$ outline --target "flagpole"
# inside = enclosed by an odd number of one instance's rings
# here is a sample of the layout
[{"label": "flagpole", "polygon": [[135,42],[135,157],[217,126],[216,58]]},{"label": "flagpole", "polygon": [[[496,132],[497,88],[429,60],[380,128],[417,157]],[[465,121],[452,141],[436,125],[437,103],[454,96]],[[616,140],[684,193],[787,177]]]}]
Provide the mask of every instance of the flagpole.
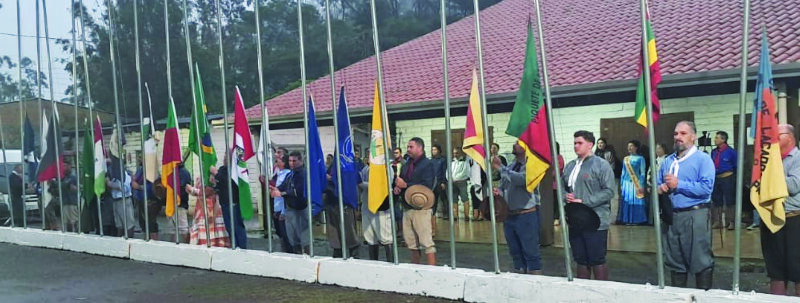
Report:
[{"label": "flagpole", "polygon": [[[194,75],[195,71],[192,64],[191,42],[188,24],[189,18],[186,0],[183,1],[184,15],[184,35],[186,43],[188,69],[191,86],[192,100],[194,110],[192,115],[196,126],[194,134],[189,134],[189,136],[195,135],[197,143],[196,145],[198,158],[200,165],[200,185],[198,198],[202,198],[200,202],[196,201],[195,209],[198,202],[202,205],[206,238],[206,246],[210,247],[211,243],[207,211],[208,209],[206,202],[205,185],[207,181],[204,174],[203,151],[202,149],[203,143],[201,135],[199,131],[200,121],[197,113],[206,111],[202,108],[197,108],[197,92],[195,91],[196,85]],[[221,69],[222,83],[222,93],[223,109],[225,107],[224,70]],[[232,211],[232,204],[230,178],[228,178],[228,199]],[[234,231],[233,214],[231,210],[231,230]],[[220,66],[222,69],[222,53],[220,53]],[[219,1],[217,0],[218,19],[219,21]],[[227,145],[227,123],[226,125],[225,132]],[[220,52],[222,48],[220,35]],[[235,239],[232,246],[235,250]],[[226,120],[227,122],[227,113],[225,113]],[[228,166],[229,170],[232,168]],[[207,121],[202,122],[207,123]]]},{"label": "flagpole", "polygon": [[740,91],[738,129],[736,146],[741,152],[737,153],[737,166],[740,170],[736,175],[736,193],[735,236],[734,238],[735,244],[733,270],[732,290],[734,295],[738,295],[740,286],[741,240],[741,211],[743,195],[743,181],[744,175],[742,172],[744,165],[744,148],[746,147],[745,134],[745,129],[747,82],[747,75],[748,45],[750,18],[750,0],[743,0],[744,5],[743,20],[742,49],[742,54],[740,80]]},{"label": "flagpole", "polygon": [[[147,182],[146,178],[147,174],[146,167],[146,156],[145,145],[146,135],[144,130],[143,117],[142,93],[141,70],[140,57],[139,40],[138,17],[138,0],[133,0],[134,29],[135,43],[135,56],[137,79],[137,92],[139,107],[140,129],[142,169],[142,184],[139,185],[143,187],[143,201],[140,202],[143,204],[143,214],[145,222],[145,240],[150,241],[148,211],[147,207],[148,199]],[[151,130],[153,126],[153,121],[149,121]]]},{"label": "flagpole", "polygon": [[[272,165],[270,148],[267,147],[270,145],[269,138],[269,118],[266,111],[264,91],[262,51],[260,25],[259,0],[255,0],[254,4],[257,42],[257,62],[259,85],[259,101],[261,112],[261,126],[263,130],[260,140],[264,149],[262,157],[261,171],[265,179],[266,187],[268,191],[269,185],[269,180],[272,175]],[[272,240],[272,206],[269,198],[269,194],[262,194],[266,215],[263,217],[266,222],[267,228],[266,233],[268,241],[268,252],[273,253]]]},{"label": "flagpole", "polygon": [[341,171],[341,148],[339,140],[338,117],[337,112],[334,73],[335,75],[332,40],[331,25],[330,4],[330,0],[325,0],[326,16],[327,42],[327,46],[329,69],[329,75],[332,104],[332,111],[334,127],[335,149],[336,175],[339,208],[340,212],[339,217],[340,224],[339,228],[340,234],[340,244],[342,252],[342,259],[348,259],[348,249],[346,241],[345,230],[344,208]]},{"label": "flagpole", "polygon": [[126,173],[126,169],[124,165],[123,143],[122,139],[124,135],[122,126],[122,122],[119,109],[119,102],[117,86],[116,67],[114,40],[114,29],[113,12],[111,4],[111,0],[106,0],[108,12],[109,24],[109,49],[112,68],[112,80],[114,96],[115,115],[117,132],[117,146],[119,157],[120,175],[111,177],[118,177],[120,184],[120,191],[122,192],[123,218],[123,228],[125,229],[123,232],[123,238],[127,240],[128,236],[127,207],[125,207],[125,193],[124,186]]},{"label": "flagpole", "polygon": [[[654,119],[653,114],[652,93],[650,67],[649,41],[647,26],[648,11],[647,0],[640,0],[642,43],[642,70],[645,100],[647,105],[647,120],[648,142],[649,146],[650,168],[656,168]],[[663,289],[665,285],[664,263],[661,222],[660,216],[655,215],[653,219],[656,239],[656,251],[659,288]],[[658,188],[658,175],[656,169],[651,169],[651,196],[653,213],[658,215],[658,193],[656,189]]]},{"label": "flagpole", "polygon": [[[554,167],[556,187],[559,189],[563,188],[563,181],[561,177],[561,171],[558,165],[558,153],[556,139],[555,126],[553,114],[553,108],[547,66],[543,28],[539,0],[534,0],[534,4],[537,18],[537,26],[539,37],[539,44],[541,53],[543,81],[545,92],[546,109],[548,127],[550,135],[549,137],[550,141],[551,157]],[[569,228],[566,222],[564,203],[565,199],[562,191],[557,189],[556,193],[557,205],[559,209],[559,222],[565,222],[561,224],[561,230],[564,253],[566,272],[568,281],[573,281],[573,274],[571,264],[571,260],[569,236]]]},{"label": "flagpole", "polygon": [[76,65],[77,61],[77,47],[75,19],[75,12],[74,8],[75,4],[75,0],[70,0],[70,11],[71,15],[70,17],[72,29],[72,76],[73,84],[72,89],[75,114],[75,139],[74,143],[75,155],[75,173],[78,191],[76,193],[76,197],[78,205],[78,216],[76,233],[81,233],[81,217],[83,203],[81,201],[80,195],[81,181],[80,166],[78,162],[80,158],[80,152],[78,146],[79,130],[78,123],[78,106],[77,91],[78,87],[77,80],[77,69]]},{"label": "flagpole", "polygon": [[[45,119],[44,115],[42,85],[41,72],[41,41],[40,34],[41,36],[40,23],[40,7],[39,0],[35,0],[36,16],[36,38],[37,68],[36,79],[38,90],[38,110],[40,130],[39,132],[42,133]],[[46,205],[44,198],[46,194],[44,190],[43,182],[38,182],[38,176],[36,181],[39,186],[39,190],[43,190],[39,196],[42,230],[45,230],[46,215],[44,209]],[[40,139],[40,151],[44,148],[41,143]],[[37,174],[38,172],[38,162],[37,164]],[[39,157],[41,157],[40,153]]]},{"label": "flagpole", "polygon": [[391,213],[393,258],[395,265],[399,264],[397,241],[397,229],[396,225],[394,201],[391,176],[393,175],[389,166],[392,160],[390,157],[391,153],[390,146],[388,117],[384,92],[382,67],[381,64],[381,57],[375,4],[375,0],[370,0],[370,4],[373,33],[373,41],[375,53],[377,72],[380,109],[383,117],[382,122],[382,134],[384,141],[384,149],[385,165],[387,165],[388,196],[389,208]]},{"label": "flagpole", "polygon": [[[54,94],[52,70],[52,62],[50,49],[49,30],[46,6],[46,0],[42,0],[42,11],[44,19],[45,35],[45,43],[48,62],[49,84],[51,102],[53,114],[52,114],[54,121],[58,121],[58,117]],[[58,144],[55,144],[57,174],[56,175],[59,188],[58,195],[59,199],[61,224],[61,232],[63,233],[65,229],[65,222],[63,213],[63,194],[61,188],[62,179],[61,174],[61,162],[57,160],[62,156]],[[59,129],[57,129],[58,123],[54,123],[53,128],[55,141],[59,141],[61,134]]]},{"label": "flagpole", "polygon": [[[169,23],[168,4],[168,0],[164,0],[164,21],[166,54],[166,70],[167,82],[168,96],[171,104],[174,104],[173,98],[173,94],[171,72],[170,47],[169,38],[170,40],[169,29]],[[175,210],[173,215],[175,219],[174,221],[175,233],[175,241],[177,245],[179,242],[179,230],[177,216],[177,207],[178,195],[176,190],[173,190],[173,196],[174,206]],[[173,185],[178,183],[174,181],[176,177],[173,169]]]},{"label": "flagpole", "polygon": [[[21,27],[20,0],[16,0],[17,16],[17,34],[18,66],[18,81],[17,85],[18,89],[19,109],[20,117],[20,144],[22,153],[24,153],[25,131],[24,130],[26,111],[23,105],[22,86],[22,62],[21,39]],[[23,222],[22,223],[23,228],[27,228],[26,211],[24,197],[26,192],[25,187],[26,180],[25,175],[25,168],[26,164],[24,160],[26,155],[23,154],[22,169],[22,173],[21,175],[23,188],[21,197],[23,202],[22,213]],[[12,207],[12,223],[13,221],[13,205]]]},{"label": "flagpole", "polygon": [[[480,93],[481,101],[481,116],[483,127],[483,132],[485,135],[483,144],[485,152],[490,151],[490,143],[488,139],[489,130],[488,125],[486,99],[486,91],[484,77],[483,55],[481,38],[479,5],[477,0],[473,0],[475,14],[476,40],[479,68],[479,75],[481,91]],[[493,185],[491,181],[488,182],[488,193],[491,216],[492,243],[493,251],[495,274],[500,272],[496,219],[493,190]],[[484,159],[487,177],[492,175],[492,169],[489,155],[487,154]]]},{"label": "flagpole", "polygon": [[[88,67],[86,47],[85,26],[84,19],[83,0],[79,0],[80,10],[80,17],[83,47],[82,48],[83,64],[85,76],[85,80],[86,92],[89,114],[89,119],[91,122],[92,127],[90,127],[92,139],[94,144],[94,122],[92,117],[93,113],[93,104],[91,100],[91,89]],[[96,197],[96,200],[98,212],[98,226],[97,226],[100,236],[103,236],[102,217],[100,197]]]},{"label": "flagpole", "polygon": [[447,202],[446,206],[449,214],[450,240],[451,268],[456,269],[455,231],[453,212],[451,205],[453,192],[452,171],[451,162],[452,164],[452,146],[451,137],[449,84],[447,52],[446,23],[446,0],[440,0],[441,41],[443,72],[445,126],[446,148],[444,154],[446,155],[447,167]]},{"label": "flagpole", "polygon": [[309,245],[309,254],[313,257],[313,223],[311,194],[310,161],[309,157],[310,151],[309,144],[310,144],[308,136],[309,132],[308,110],[308,101],[306,87],[307,86],[304,53],[304,48],[303,29],[302,8],[303,0],[297,0],[297,8],[298,28],[299,40],[301,80],[301,85],[303,100],[304,118],[305,144],[305,154],[304,161],[306,176],[305,185],[306,195],[308,198],[308,220],[309,236],[310,240]]}]

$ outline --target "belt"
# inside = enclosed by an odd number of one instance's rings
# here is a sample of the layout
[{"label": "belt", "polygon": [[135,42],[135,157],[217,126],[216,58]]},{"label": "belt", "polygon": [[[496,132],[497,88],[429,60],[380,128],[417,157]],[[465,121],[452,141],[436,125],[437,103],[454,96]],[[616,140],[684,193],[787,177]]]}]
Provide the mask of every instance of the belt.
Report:
[{"label": "belt", "polygon": [[725,178],[730,176],[733,175],[733,172],[729,171],[728,172],[724,172],[716,175],[717,178]]},{"label": "belt", "polygon": [[786,214],[786,218],[794,217],[796,216],[800,216],[800,211],[790,211],[792,212],[787,212]]},{"label": "belt", "polygon": [[690,207],[682,208],[673,208],[673,213],[676,213],[689,211],[702,209],[707,208],[709,207],[709,203],[701,203],[703,204],[698,204]]},{"label": "belt", "polygon": [[528,213],[536,212],[538,208],[534,206],[534,207],[526,209],[512,210],[510,210],[508,214],[509,216],[520,215]]}]

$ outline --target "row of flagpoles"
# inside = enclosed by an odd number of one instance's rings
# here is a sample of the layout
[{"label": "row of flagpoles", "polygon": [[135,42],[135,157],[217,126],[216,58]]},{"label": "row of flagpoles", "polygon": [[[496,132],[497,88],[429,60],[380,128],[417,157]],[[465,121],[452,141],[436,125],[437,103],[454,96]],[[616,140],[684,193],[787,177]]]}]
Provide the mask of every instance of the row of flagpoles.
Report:
[{"label": "row of flagpoles", "polygon": [[[539,0],[534,0],[541,64],[540,73],[533,25],[529,23],[522,80],[506,132],[517,139],[529,159],[526,164],[527,189],[532,193],[556,158],[553,109],[548,76],[545,41]],[[369,210],[375,212],[385,198],[393,206],[390,183],[392,175],[388,168],[391,146],[374,0],[370,0],[376,67],[375,93],[373,106],[370,163]],[[116,139],[111,149],[111,157],[118,161],[119,169],[106,168],[100,117],[93,118],[88,66],[83,60],[90,121],[86,121],[83,151],[86,165],[76,165],[79,182],[84,182],[83,195],[87,202],[106,191],[105,178],[108,172],[112,177],[123,178],[122,146],[124,138],[116,87],[116,73],[112,73],[115,101]],[[340,215],[342,254],[347,259],[344,223],[344,205],[358,205],[349,189],[354,187],[353,147],[344,87],[341,88],[337,106],[335,87],[329,1],[326,0],[327,42],[336,154],[336,186]],[[312,96],[307,93],[304,54],[302,2],[298,0],[298,12],[301,83],[304,108],[306,197],[310,200],[308,209],[310,246],[308,254],[313,255],[312,217],[322,211],[322,190],[326,181],[322,152]],[[640,0],[642,33],[641,71],[637,89],[637,104],[634,116],[636,122],[647,128],[649,145],[655,147],[654,126],[661,110],[656,89],[661,80],[655,41],[646,0]],[[223,106],[225,133],[225,162],[231,177],[216,181],[239,185],[241,216],[247,219],[253,215],[246,163],[255,153],[241,95],[235,91],[233,141],[228,135],[227,105]],[[488,132],[480,19],[478,0],[474,0],[478,68],[474,72],[468,107],[464,150],[491,176],[491,159],[486,154],[490,143],[485,136]],[[219,161],[211,141],[200,72],[192,63],[186,0],[183,0],[184,30],[192,88],[193,108],[188,147],[200,160],[200,197],[205,201],[205,184],[210,181],[210,168]],[[169,101],[167,124],[162,142],[161,183],[167,190],[167,216],[173,216],[179,204],[178,165],[183,162],[177,120],[172,93],[169,45],[168,6],[164,0],[167,69],[166,70]],[[36,173],[39,182],[56,178],[60,185],[63,174],[63,148],[60,144],[57,108],[53,101],[51,119],[41,118],[43,132],[41,162]],[[138,1],[134,1],[135,50],[143,163],[143,178],[154,183],[157,173],[153,117],[144,117],[139,56]],[[762,41],[761,60],[756,92],[757,98],[753,118],[758,160],[762,138],[756,128],[775,127],[774,111],[767,43],[765,36]],[[264,99],[259,10],[260,1],[255,1],[257,54],[262,133],[260,139],[261,174],[268,177],[272,175],[268,117]],[[450,108],[445,10],[446,0],[440,0],[446,151],[452,150],[450,135]],[[744,0],[744,15],[739,125],[744,126],[747,76],[747,45],[749,34],[749,0]],[[33,132],[23,105],[19,81],[20,114],[26,116],[20,122],[24,158],[29,161],[27,150],[32,148]],[[738,293],[740,254],[741,222],[736,220],[733,291]],[[489,194],[494,270],[500,273],[493,195]],[[76,32],[73,20],[73,98],[76,114],[76,139],[78,136],[77,105]],[[220,82],[225,84],[220,5],[216,0],[218,26]],[[567,278],[572,281],[568,226],[564,224],[561,229],[563,239]],[[454,218],[449,206],[451,268],[457,268],[454,240]],[[763,179],[776,176],[775,170],[765,171],[754,162],[753,184],[759,184]],[[114,16],[109,13],[111,69],[116,70],[114,51]],[[663,264],[659,216],[654,216],[658,263]],[[736,218],[741,216],[743,174],[737,175]],[[83,4],[80,0],[82,55],[86,58],[86,43]],[[780,214],[771,211],[770,224],[777,230],[782,225]],[[559,190],[557,196],[561,222],[566,222],[562,194]],[[751,190],[753,204],[769,199],[759,195],[761,188]],[[46,38],[49,38],[45,0],[41,0]],[[745,146],[744,127],[739,127],[738,146]],[[38,78],[39,113],[43,116],[41,83]],[[664,267],[658,265],[659,286],[664,287]],[[398,263],[397,243],[392,241],[393,262]],[[447,198],[452,199],[452,180],[447,177]],[[237,247],[235,228],[230,228],[232,247]],[[557,186],[562,188],[560,170],[554,169]],[[17,0],[17,31],[20,35],[20,6]],[[651,185],[657,188],[657,172],[652,169]],[[0,142],[5,160],[5,139],[0,131]],[[654,149],[650,149],[651,166],[656,167]],[[738,168],[743,166],[744,153],[738,153]],[[233,204],[229,202],[231,222],[235,222]],[[271,233],[271,220],[265,217],[266,231]],[[52,70],[50,66],[50,95],[53,99]],[[763,142],[775,149],[777,136],[773,136],[774,142]],[[204,217],[206,236],[208,240],[208,216]],[[47,58],[50,62],[49,39],[46,39]],[[392,234],[396,239],[396,226],[392,219]],[[37,59],[37,78],[41,70],[41,62]],[[178,239],[178,221],[175,220],[176,243]],[[36,58],[41,58],[38,38]],[[780,201],[781,190],[771,200]],[[17,53],[21,61],[22,54],[20,41]],[[271,213],[269,202],[265,203],[267,215]],[[453,159],[449,152],[445,154],[449,164]],[[651,199],[658,201],[657,193],[653,190]],[[102,223],[102,214],[98,202],[98,216]],[[447,176],[452,175],[451,167],[447,164]],[[42,210],[43,229],[47,220]],[[653,203],[654,213],[658,213],[658,205]],[[150,106],[149,86],[145,84]],[[228,201],[232,200],[232,192],[228,190]],[[37,0],[37,37],[39,29]],[[225,101],[225,85],[221,85]],[[59,190],[59,202],[64,200]],[[18,71],[22,80],[21,64]],[[393,218],[395,210],[389,207]],[[111,0],[105,3],[111,8]],[[145,237],[149,240],[148,228]]]}]

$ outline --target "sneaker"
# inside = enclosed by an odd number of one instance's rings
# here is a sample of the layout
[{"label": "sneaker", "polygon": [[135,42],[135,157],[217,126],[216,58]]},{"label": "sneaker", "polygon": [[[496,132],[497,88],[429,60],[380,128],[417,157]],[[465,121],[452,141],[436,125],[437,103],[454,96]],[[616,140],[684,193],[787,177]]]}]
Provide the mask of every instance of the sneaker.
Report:
[{"label": "sneaker", "polygon": [[753,224],[752,224],[747,227],[748,228],[746,229],[751,231],[759,228],[759,225]]}]

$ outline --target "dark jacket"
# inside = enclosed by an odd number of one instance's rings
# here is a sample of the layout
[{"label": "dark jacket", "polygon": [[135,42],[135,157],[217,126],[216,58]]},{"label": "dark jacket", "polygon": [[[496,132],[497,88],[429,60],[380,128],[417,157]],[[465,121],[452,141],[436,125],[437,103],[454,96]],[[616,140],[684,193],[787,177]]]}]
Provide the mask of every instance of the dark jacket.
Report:
[{"label": "dark jacket", "polygon": [[[402,166],[400,176],[406,182],[408,187],[415,185],[422,185],[432,189],[434,188],[435,171],[433,162],[424,155],[417,161],[414,159],[410,159]],[[406,175],[411,166],[415,166],[410,178]],[[409,209],[413,209],[413,207],[404,202],[404,206]],[[400,194],[401,198],[405,193],[405,189],[403,189]]]},{"label": "dark jacket", "polygon": [[22,203],[23,199],[24,188],[24,184],[21,176],[14,173],[11,173],[8,179],[9,184],[11,188],[10,189],[10,194],[12,203]]},{"label": "dark jacket", "polygon": [[435,176],[434,185],[438,185],[446,183],[447,161],[446,157],[441,156],[430,158],[430,161],[433,163]]},{"label": "dark jacket", "polygon": [[283,194],[285,205],[286,206],[296,210],[301,210],[306,208],[308,204],[308,199],[306,198],[305,177],[305,170],[304,166],[300,166],[294,169],[293,169],[287,180],[277,187]]},{"label": "dark jacket", "polygon": [[239,200],[239,194],[238,187],[231,178],[226,165],[225,167],[224,165],[219,167],[215,176],[216,182],[215,190],[217,191],[218,197],[218,201],[221,203],[229,203],[228,189],[229,179],[232,190],[232,199],[234,204],[238,204]]}]

